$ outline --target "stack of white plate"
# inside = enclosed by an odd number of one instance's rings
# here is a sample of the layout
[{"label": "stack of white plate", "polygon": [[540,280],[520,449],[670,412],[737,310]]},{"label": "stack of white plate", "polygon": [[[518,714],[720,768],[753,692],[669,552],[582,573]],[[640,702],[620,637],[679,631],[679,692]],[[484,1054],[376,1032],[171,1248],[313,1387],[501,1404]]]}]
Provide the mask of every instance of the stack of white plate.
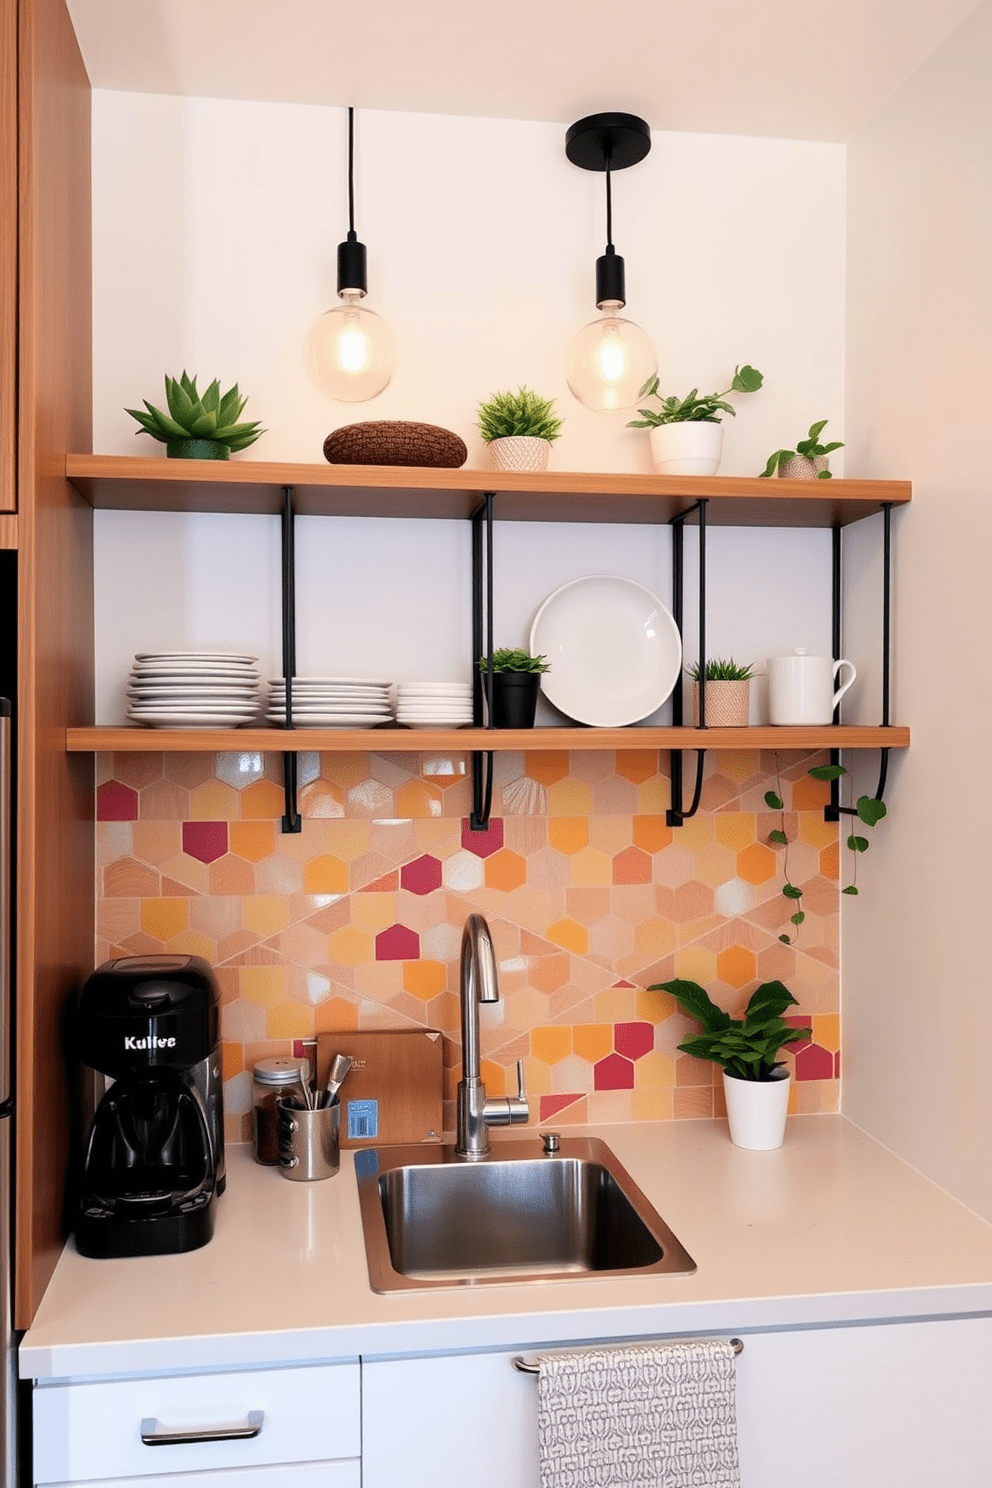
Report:
[{"label": "stack of white plate", "polygon": [[[292,679],[292,720],[295,727],[343,728],[373,727],[392,720],[391,681],[352,677],[317,677],[297,676]],[[265,717],[271,723],[282,727],[286,722],[286,684],[284,678],[273,678],[268,681],[269,693]]]},{"label": "stack of white plate", "polygon": [[259,712],[259,680],[255,656],[236,653],[178,652],[137,653],[127,687],[129,720],[148,726],[163,728],[215,728],[244,726],[254,720]]},{"label": "stack of white plate", "polygon": [[397,720],[411,728],[430,729],[463,727],[472,723],[472,687],[470,683],[446,683],[412,682],[397,684]]}]

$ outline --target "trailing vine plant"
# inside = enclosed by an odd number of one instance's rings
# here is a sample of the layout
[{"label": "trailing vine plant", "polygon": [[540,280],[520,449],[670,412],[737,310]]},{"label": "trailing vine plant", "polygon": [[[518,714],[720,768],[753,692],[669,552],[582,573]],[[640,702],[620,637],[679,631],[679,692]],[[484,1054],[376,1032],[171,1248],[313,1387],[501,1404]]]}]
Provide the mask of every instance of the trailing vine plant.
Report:
[{"label": "trailing vine plant", "polygon": [[[778,938],[783,943],[793,945],[797,943],[799,928],[806,918],[801,905],[804,890],[790,881],[788,858],[789,839],[785,829],[784,801],[776,756],[776,777],[777,791],[767,791],[764,797],[767,807],[780,813],[780,827],[768,833],[768,840],[784,847],[782,895],[795,907],[789,921],[796,928],[793,935],[783,933]],[[854,811],[859,821],[866,827],[872,827],[888,814],[885,803],[877,798],[863,795],[854,802]],[[846,895],[856,896],[859,892],[857,885],[857,871],[858,855],[868,851],[870,839],[853,830],[847,837],[846,844],[853,856],[851,882],[841,890]],[[829,782],[848,774],[844,766],[831,764],[811,768],[807,773],[817,780]]]}]

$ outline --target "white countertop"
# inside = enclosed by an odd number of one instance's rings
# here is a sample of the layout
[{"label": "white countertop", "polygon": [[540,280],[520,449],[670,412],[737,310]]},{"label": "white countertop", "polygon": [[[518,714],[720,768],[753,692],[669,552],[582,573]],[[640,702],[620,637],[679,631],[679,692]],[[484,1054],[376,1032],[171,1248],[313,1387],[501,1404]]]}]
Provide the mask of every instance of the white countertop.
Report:
[{"label": "white countertop", "polygon": [[760,1328],[992,1311],[992,1228],[839,1116],[791,1117],[783,1149],[755,1154],[731,1146],[725,1121],[646,1123],[564,1130],[564,1134],[603,1137],[698,1264],[694,1275],[484,1286],[376,1296],[368,1285],[352,1152],[343,1153],[340,1174],[321,1183],[294,1183],[253,1162],[249,1146],[228,1149],[228,1190],[218,1202],[216,1233],[208,1246],[189,1254],[113,1261],[82,1259],[70,1241],[20,1349],[20,1375],[41,1378],[221,1367],[478,1348],[524,1348],[560,1341]]}]

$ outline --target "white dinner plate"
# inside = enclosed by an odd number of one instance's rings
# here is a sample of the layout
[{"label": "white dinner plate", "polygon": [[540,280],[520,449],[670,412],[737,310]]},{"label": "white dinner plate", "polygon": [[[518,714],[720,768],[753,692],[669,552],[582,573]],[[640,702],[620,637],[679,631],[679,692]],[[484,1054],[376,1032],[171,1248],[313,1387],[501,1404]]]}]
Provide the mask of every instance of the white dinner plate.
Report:
[{"label": "white dinner plate", "polygon": [[258,661],[258,656],[241,653],[235,653],[204,651],[164,651],[148,653],[135,653],[135,660],[140,663],[165,661],[174,662],[197,662],[254,663]]},{"label": "white dinner plate", "polygon": [[251,699],[258,696],[257,689],[248,685],[239,685],[214,679],[199,683],[178,683],[160,684],[132,683],[126,689],[128,696],[139,696],[151,699],[179,696],[198,698],[215,695],[225,697]]},{"label": "white dinner plate", "polygon": [[[387,701],[389,696],[388,689],[349,690],[345,689],[326,689],[294,685],[292,692],[293,698],[302,697],[318,699],[322,701],[357,701],[380,702]],[[287,689],[271,687],[269,691],[270,698],[275,702],[285,698]]]},{"label": "white dinner plate", "polygon": [[464,682],[454,682],[450,683],[397,683],[398,694],[402,696],[423,695],[432,697],[450,695],[461,696],[472,692],[472,683]]},{"label": "white dinner plate", "polygon": [[551,670],[540,675],[542,690],[552,704],[574,721],[592,726],[619,727],[635,723],[653,714],[670,696],[678,680],[682,661],[681,639],[672,614],[655,594],[636,582],[617,576],[595,575],[572,580],[553,592],[539,608],[530,632],[530,653],[546,655]]},{"label": "white dinner plate", "polygon": [[[384,722],[392,722],[391,715],[360,713],[351,714],[299,713],[294,711],[293,720],[296,725],[323,727],[353,727],[364,726],[373,727]],[[270,713],[265,714],[267,721],[281,726],[285,721],[285,715]]]},{"label": "white dinner plate", "polygon": [[433,721],[411,720],[397,720],[402,722],[407,729],[425,731],[447,729],[459,729],[467,726],[472,720],[439,720]]},{"label": "white dinner plate", "polygon": [[[392,684],[389,680],[341,676],[331,677],[318,677],[317,676],[293,676],[294,684],[318,684],[322,686],[336,686],[370,688],[389,688]],[[268,679],[269,685],[282,687],[286,681],[284,677],[273,677]]]},{"label": "white dinner plate", "polygon": [[216,728],[245,726],[254,715],[245,716],[236,714],[222,713],[208,715],[200,713],[186,714],[176,711],[149,712],[138,715],[133,713],[129,715],[133,721],[149,726],[163,728]]}]

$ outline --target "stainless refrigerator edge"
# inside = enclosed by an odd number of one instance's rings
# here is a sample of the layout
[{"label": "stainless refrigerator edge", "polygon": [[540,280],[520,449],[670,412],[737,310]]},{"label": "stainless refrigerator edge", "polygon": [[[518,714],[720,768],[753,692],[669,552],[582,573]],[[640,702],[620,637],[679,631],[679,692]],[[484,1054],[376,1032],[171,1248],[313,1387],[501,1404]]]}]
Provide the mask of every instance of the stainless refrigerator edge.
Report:
[{"label": "stainless refrigerator edge", "polygon": [[13,1324],[12,1151],[13,1098],[11,1086],[11,1026],[12,944],[11,893],[12,855],[11,804],[11,702],[0,697],[0,1349],[2,1353],[2,1379],[0,1383],[0,1481],[9,1488],[18,1483],[17,1418],[17,1374],[16,1341]]}]

